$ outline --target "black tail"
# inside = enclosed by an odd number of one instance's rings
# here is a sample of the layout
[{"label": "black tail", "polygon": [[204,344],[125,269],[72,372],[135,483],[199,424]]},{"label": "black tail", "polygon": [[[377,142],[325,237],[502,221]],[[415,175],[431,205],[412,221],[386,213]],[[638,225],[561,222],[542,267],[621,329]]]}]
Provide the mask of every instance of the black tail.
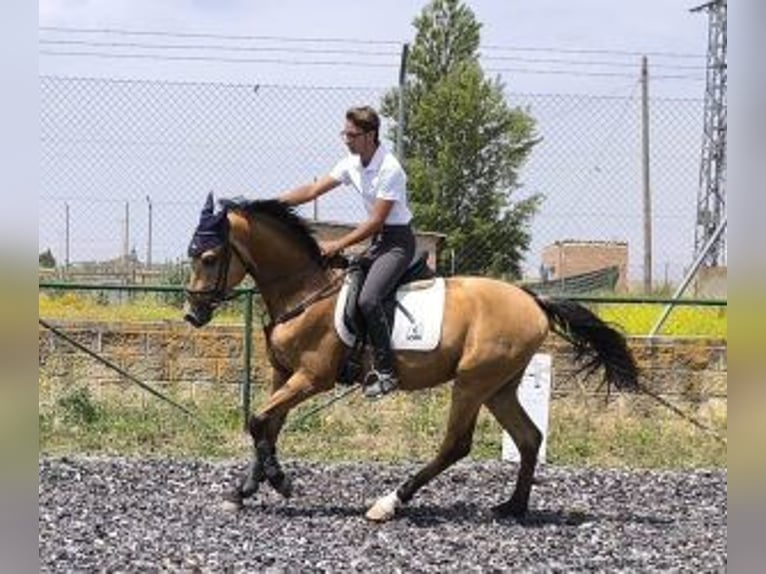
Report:
[{"label": "black tail", "polygon": [[579,364],[578,373],[583,372],[588,376],[602,366],[605,373],[604,379],[608,385],[614,384],[617,389],[629,391],[638,391],[638,369],[634,358],[628,348],[625,337],[617,330],[603,321],[583,305],[570,300],[542,297],[527,289],[523,289],[532,296],[543,310],[551,323],[551,329],[572,344],[575,350],[575,362]]}]

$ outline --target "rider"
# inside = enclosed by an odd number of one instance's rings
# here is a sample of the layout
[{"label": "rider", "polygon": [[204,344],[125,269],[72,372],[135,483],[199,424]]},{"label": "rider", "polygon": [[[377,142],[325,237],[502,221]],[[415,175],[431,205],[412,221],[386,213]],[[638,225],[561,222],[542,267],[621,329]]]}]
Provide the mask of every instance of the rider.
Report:
[{"label": "rider", "polygon": [[338,162],[327,175],[284,193],[278,198],[289,205],[297,205],[313,200],[342,184],[351,185],[360,194],[369,217],[339,239],[322,242],[320,246],[324,255],[329,258],[350,246],[372,237],[371,244],[359,261],[367,272],[358,300],[358,306],[365,322],[368,336],[373,349],[373,368],[366,382],[364,392],[367,397],[375,398],[396,389],[398,385],[391,348],[390,329],[382,302],[395,289],[397,282],[406,270],[414,255],[415,239],[410,223],[412,214],[408,206],[405,172],[397,159],[379,140],[380,120],[375,110],[368,106],[350,108],[345,114],[345,127],[341,133],[350,154]]}]

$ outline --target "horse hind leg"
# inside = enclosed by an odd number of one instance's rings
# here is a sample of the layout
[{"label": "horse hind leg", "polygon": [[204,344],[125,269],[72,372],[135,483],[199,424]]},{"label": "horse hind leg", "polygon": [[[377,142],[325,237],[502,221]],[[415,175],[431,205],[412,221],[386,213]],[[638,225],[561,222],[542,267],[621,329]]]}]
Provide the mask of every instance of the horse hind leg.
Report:
[{"label": "horse hind leg", "polygon": [[392,519],[398,505],[409,501],[419,489],[447,468],[465,456],[470,452],[474,432],[481,401],[469,387],[457,381],[453,385],[447,431],[436,457],[413,476],[399,486],[396,490],[381,498],[368,510],[366,516],[370,521],[380,522]]},{"label": "horse hind leg", "polygon": [[500,517],[510,516],[521,519],[526,514],[534,476],[538,453],[542,440],[542,434],[527,414],[519,402],[517,394],[517,389],[524,371],[502,388],[485,403],[492,414],[504,429],[508,432],[515,443],[521,456],[521,461],[513,494],[509,500],[493,508],[496,515]]}]

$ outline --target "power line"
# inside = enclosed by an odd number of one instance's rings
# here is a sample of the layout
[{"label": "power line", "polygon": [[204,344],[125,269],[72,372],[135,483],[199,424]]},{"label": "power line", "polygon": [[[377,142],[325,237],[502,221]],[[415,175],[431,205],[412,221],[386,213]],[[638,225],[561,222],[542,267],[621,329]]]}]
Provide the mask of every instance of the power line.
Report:
[{"label": "power line", "polygon": [[[530,74],[553,75],[571,75],[581,77],[603,77],[626,78],[634,78],[636,74],[613,72],[588,72],[572,70],[559,70],[519,68],[487,68],[483,71],[493,73],[509,73]],[[665,75],[653,75],[651,80],[681,80],[704,81],[704,78],[690,75],[676,75],[669,74]]]},{"label": "power line", "polygon": [[[171,50],[203,50],[237,52],[258,52],[337,55],[399,57],[401,52],[387,51],[377,51],[350,49],[328,49],[242,46],[232,46],[209,44],[162,44],[139,42],[111,42],[80,40],[50,40],[42,39],[38,44],[58,46],[79,46],[91,48],[123,48],[166,51]],[[483,61],[509,61],[523,63],[560,64],[581,66],[631,68],[636,68],[636,63],[624,61],[584,60],[553,58],[531,58],[520,56],[480,56]],[[695,70],[699,71],[704,70],[704,66],[666,65],[661,64],[652,66],[656,69]]]},{"label": "power line", "polygon": [[[526,63],[561,64],[570,65],[593,66],[613,67],[638,69],[637,62],[625,62],[594,60],[581,60],[554,58],[529,58],[513,56],[482,56],[480,59],[490,61],[508,61]],[[705,66],[696,66],[674,65],[658,64],[660,65],[652,65],[652,68],[657,69],[692,70],[701,71],[706,70]]]},{"label": "power line", "polygon": [[42,39],[38,44],[53,45],[82,46],[86,47],[109,48],[152,49],[161,50],[206,50],[240,52],[277,52],[323,54],[335,54],[352,55],[400,57],[400,52],[390,51],[386,52],[363,50],[300,48],[302,49],[289,48],[242,46],[231,46],[204,44],[158,44],[135,42],[104,42],[80,40],[48,40]]},{"label": "power line", "polygon": [[[124,36],[149,36],[173,38],[189,38],[243,41],[276,41],[290,43],[338,43],[372,45],[385,45],[401,47],[404,40],[374,40],[355,38],[342,38],[298,37],[263,35],[236,35],[209,33],[176,32],[157,30],[132,30],[120,28],[92,28],[49,26],[39,26],[38,31],[69,34],[94,34]],[[704,59],[705,55],[668,51],[642,51],[611,49],[585,49],[559,48],[547,46],[527,46],[483,45],[480,49],[510,52],[532,52],[574,54],[594,54],[628,56],[648,56],[666,58],[675,58]]]},{"label": "power line", "polygon": [[548,52],[570,54],[592,54],[628,56],[634,57],[647,56],[669,58],[705,59],[703,55],[697,54],[663,51],[636,51],[612,49],[577,49],[545,47],[532,47],[489,45],[484,45],[481,49],[516,52]]},{"label": "power line", "polygon": [[39,54],[50,56],[80,56],[100,58],[157,60],[174,61],[203,61],[225,63],[259,63],[293,65],[316,65],[349,66],[387,68],[398,68],[398,63],[388,63],[365,62],[320,60],[295,60],[276,58],[233,58],[213,56],[171,55],[147,54],[124,54],[101,52],[73,51],[59,51],[41,50]]},{"label": "power line", "polygon": [[343,43],[377,45],[391,45],[400,46],[404,42],[389,40],[373,40],[354,38],[316,38],[261,35],[232,35],[208,33],[198,33],[142,30],[132,30],[116,28],[95,29],[91,28],[60,27],[54,26],[41,26],[38,30],[49,32],[85,34],[108,34],[122,36],[129,35],[186,38],[203,38],[229,40],[277,41],[303,43]]},{"label": "power line", "polygon": [[[102,59],[135,59],[157,61],[175,61],[208,62],[239,64],[271,64],[305,66],[349,66],[367,68],[398,68],[398,63],[394,62],[390,63],[368,62],[345,60],[299,60],[280,58],[233,58],[220,56],[198,55],[175,55],[101,52],[86,51],[41,50],[39,54],[49,56],[78,57],[90,57]],[[486,68],[484,72],[495,73],[540,74],[547,75],[565,75],[583,77],[610,77],[633,78],[635,74],[616,72],[599,72],[591,71],[521,68]],[[689,80],[700,81],[704,79],[688,75],[654,75],[653,80]]]}]

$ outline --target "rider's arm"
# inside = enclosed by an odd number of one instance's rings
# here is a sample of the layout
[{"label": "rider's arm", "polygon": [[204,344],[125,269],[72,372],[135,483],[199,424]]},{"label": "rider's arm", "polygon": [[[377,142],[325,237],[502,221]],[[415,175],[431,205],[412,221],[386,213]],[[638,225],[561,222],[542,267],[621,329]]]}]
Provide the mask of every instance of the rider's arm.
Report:
[{"label": "rider's arm", "polygon": [[313,200],[325,193],[338,186],[341,182],[328,175],[326,175],[310,183],[299,186],[280,195],[279,200],[291,206],[296,206]]},{"label": "rider's arm", "polygon": [[350,246],[358,243],[370,237],[379,231],[383,226],[394,204],[394,200],[376,199],[368,219],[361,223],[349,233],[336,240],[325,242],[321,245],[326,256],[331,256]]}]

